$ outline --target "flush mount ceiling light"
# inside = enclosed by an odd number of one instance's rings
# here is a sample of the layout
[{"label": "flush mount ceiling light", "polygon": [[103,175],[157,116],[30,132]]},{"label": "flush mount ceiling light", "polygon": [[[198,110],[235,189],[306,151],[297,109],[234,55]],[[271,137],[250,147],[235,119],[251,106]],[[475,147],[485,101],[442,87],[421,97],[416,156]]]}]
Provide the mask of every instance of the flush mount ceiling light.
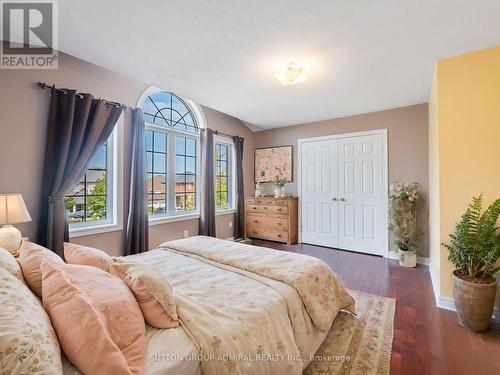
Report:
[{"label": "flush mount ceiling light", "polygon": [[289,62],[287,65],[275,71],[274,75],[279,82],[284,86],[289,85],[305,82],[308,80],[308,77],[303,66],[294,62]]}]

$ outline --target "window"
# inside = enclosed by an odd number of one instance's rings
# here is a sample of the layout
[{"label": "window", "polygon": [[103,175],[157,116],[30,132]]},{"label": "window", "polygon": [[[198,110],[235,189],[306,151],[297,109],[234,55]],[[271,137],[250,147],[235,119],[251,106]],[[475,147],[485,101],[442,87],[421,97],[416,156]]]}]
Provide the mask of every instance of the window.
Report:
[{"label": "window", "polygon": [[68,221],[70,225],[70,229],[74,229],[94,226],[102,224],[112,224],[113,218],[113,134],[108,141],[98,148],[87,170],[69,194],[65,198],[65,204],[68,215]]},{"label": "window", "polygon": [[148,209],[151,216],[159,218],[187,214],[195,214],[199,212],[198,184],[199,158],[199,122],[191,105],[187,102],[174,94],[159,90],[151,89],[143,95],[140,104],[143,108],[146,125],[147,179],[147,189]]},{"label": "window", "polygon": [[231,167],[232,151],[232,147],[230,144],[217,142],[215,145],[215,171],[216,179],[215,183],[216,187],[216,205],[217,209],[229,209],[232,205],[232,171]]},{"label": "window", "polygon": [[147,161],[147,183],[148,205],[148,210],[150,214],[161,214],[167,212],[166,188],[167,180],[167,136],[165,133],[148,130],[145,133],[145,137]]},{"label": "window", "polygon": [[197,159],[196,140],[180,136],[176,136],[175,147],[175,211],[192,211],[196,210],[196,171]]}]

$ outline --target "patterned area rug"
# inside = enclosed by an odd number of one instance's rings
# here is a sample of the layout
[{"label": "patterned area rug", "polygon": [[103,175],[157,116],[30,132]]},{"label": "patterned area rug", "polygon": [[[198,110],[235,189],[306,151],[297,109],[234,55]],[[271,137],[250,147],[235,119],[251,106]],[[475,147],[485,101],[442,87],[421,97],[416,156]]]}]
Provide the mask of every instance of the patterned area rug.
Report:
[{"label": "patterned area rug", "polygon": [[356,300],[356,307],[357,317],[343,312],[336,318],[326,339],[316,354],[315,360],[311,362],[303,373],[307,375],[327,374],[372,375],[384,375],[390,373],[390,365],[395,308],[396,303],[395,299],[373,295],[353,290],[348,290]]}]

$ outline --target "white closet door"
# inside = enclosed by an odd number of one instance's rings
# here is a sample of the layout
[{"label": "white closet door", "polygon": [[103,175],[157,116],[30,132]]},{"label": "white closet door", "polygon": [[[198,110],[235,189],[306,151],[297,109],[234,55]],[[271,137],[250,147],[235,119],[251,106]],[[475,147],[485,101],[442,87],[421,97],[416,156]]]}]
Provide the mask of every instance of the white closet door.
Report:
[{"label": "white closet door", "polygon": [[337,139],[321,141],[308,142],[302,143],[301,154],[301,222],[301,242],[330,247],[338,247],[338,202],[332,199],[337,196],[338,184],[337,178],[338,174],[338,160]]},{"label": "white closet door", "polygon": [[338,139],[339,163],[339,248],[344,249],[374,254],[383,254],[385,241],[383,237],[386,232],[383,207],[384,201],[384,185],[383,181],[384,175],[382,135],[369,135]]}]

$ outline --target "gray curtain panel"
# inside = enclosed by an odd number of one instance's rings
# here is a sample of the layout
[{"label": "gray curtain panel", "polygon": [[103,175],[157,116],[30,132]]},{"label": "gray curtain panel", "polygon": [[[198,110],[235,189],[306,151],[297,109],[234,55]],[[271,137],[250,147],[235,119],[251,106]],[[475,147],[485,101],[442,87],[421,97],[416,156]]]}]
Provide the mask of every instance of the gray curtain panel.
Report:
[{"label": "gray curtain panel", "polygon": [[68,240],[68,226],[64,198],[79,180],[87,168],[95,152],[109,137],[122,111],[122,107],[118,105],[112,105],[102,100],[94,99],[90,94],[78,94],[73,90],[58,90],[52,87],[48,120],[45,158],[41,194],[41,208],[37,240],[40,244],[49,248],[63,257],[63,243]]},{"label": "gray curtain panel", "polygon": [[214,237],[216,236],[215,213],[216,209],[215,194],[214,154],[214,134],[213,130],[207,128],[202,130],[201,135],[201,177],[202,181],[201,192],[200,234]]},{"label": "gray curtain panel", "polygon": [[244,234],[244,191],[243,168],[243,157],[244,139],[238,136],[233,136],[233,142],[235,153],[236,187],[236,211],[235,216],[234,231],[233,235],[235,240],[243,238]]},{"label": "gray curtain panel", "polygon": [[125,163],[124,190],[124,224],[125,222],[123,254],[127,255],[136,254],[149,250],[149,233],[147,203],[146,192],[146,161],[145,138],[145,123],[143,117],[143,111],[139,108],[125,111],[125,131],[128,135],[125,137],[124,154]]}]

